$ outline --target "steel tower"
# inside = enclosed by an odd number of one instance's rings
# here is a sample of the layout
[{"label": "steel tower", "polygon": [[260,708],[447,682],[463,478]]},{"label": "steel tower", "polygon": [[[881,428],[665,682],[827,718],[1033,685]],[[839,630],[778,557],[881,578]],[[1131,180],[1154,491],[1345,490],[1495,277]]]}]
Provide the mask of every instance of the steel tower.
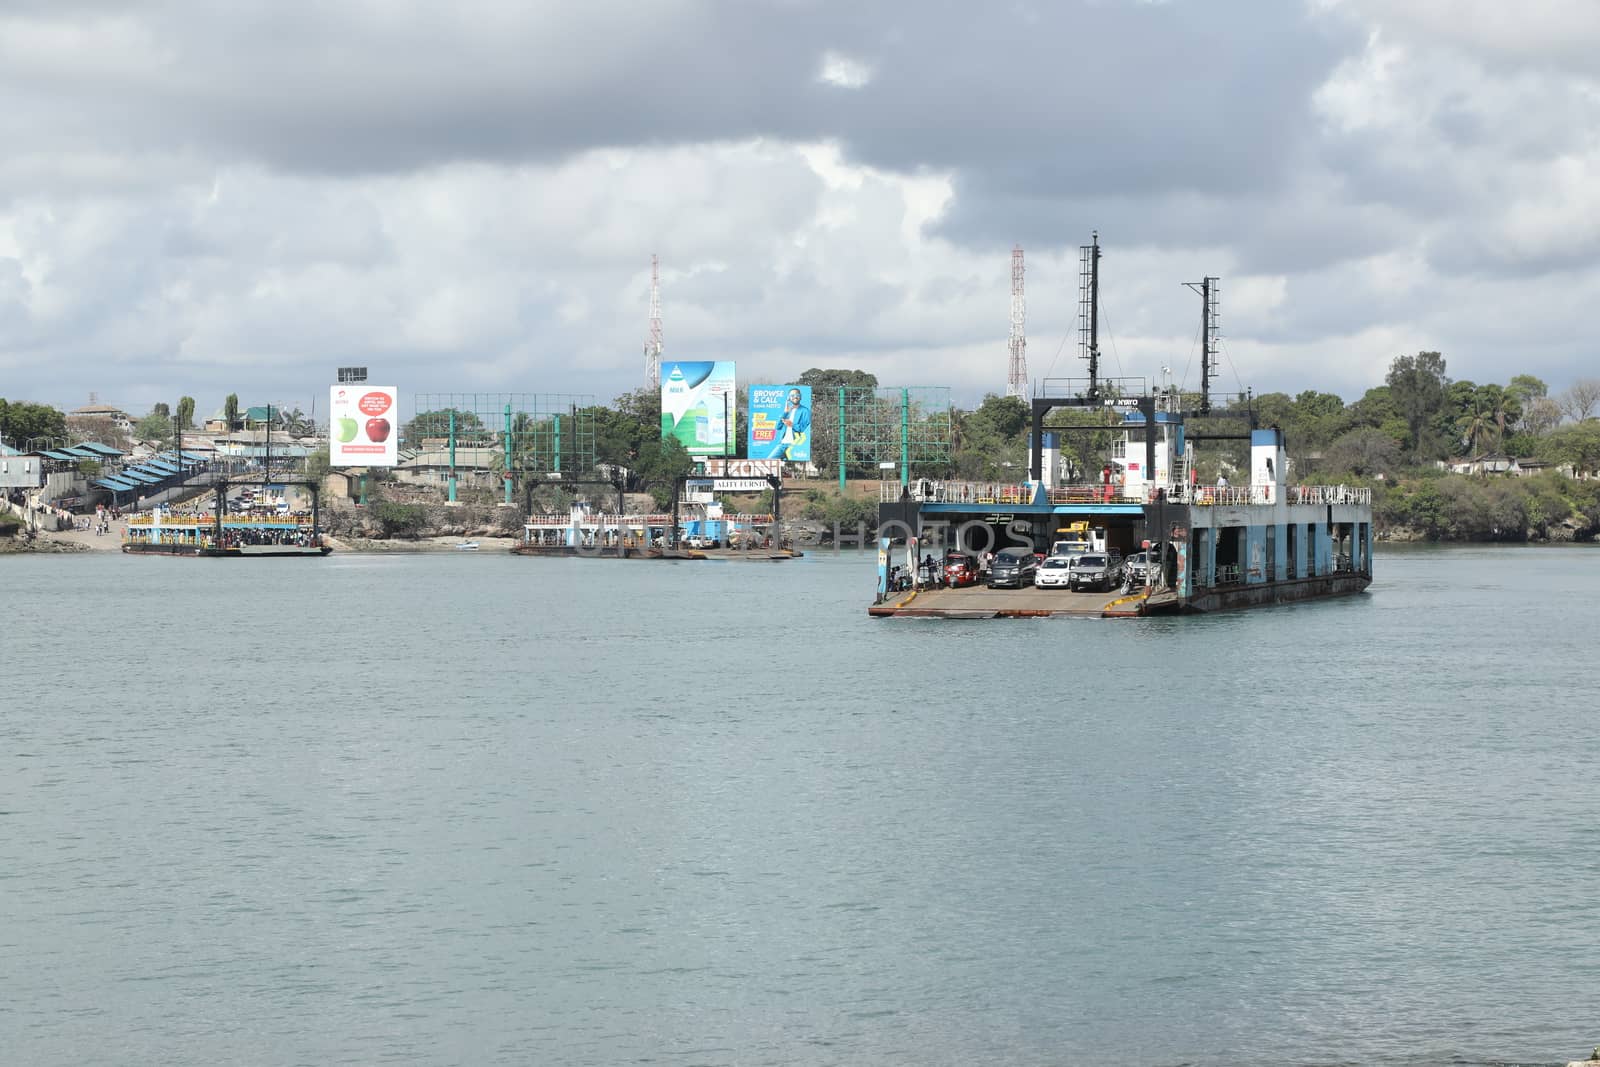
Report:
[{"label": "steel tower", "polygon": [[1006,396],[1011,397],[1025,397],[1029,395],[1026,361],[1024,275],[1024,252],[1019,245],[1012,250],[1011,263],[1012,282],[1008,380]]},{"label": "steel tower", "polygon": [[663,348],[658,256],[652,254],[649,323],[649,336],[644,346],[645,368],[647,386],[651,388],[660,388],[660,359]]}]

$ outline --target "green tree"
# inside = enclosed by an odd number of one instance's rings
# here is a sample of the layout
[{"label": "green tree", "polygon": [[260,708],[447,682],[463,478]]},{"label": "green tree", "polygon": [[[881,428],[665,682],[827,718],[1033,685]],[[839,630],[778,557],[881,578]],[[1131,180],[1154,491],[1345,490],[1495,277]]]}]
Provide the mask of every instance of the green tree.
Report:
[{"label": "green tree", "polygon": [[48,405],[17,401],[10,401],[0,398],[0,437],[19,449],[23,449],[31,438],[64,440],[68,435],[64,412]]},{"label": "green tree", "polygon": [[238,397],[236,393],[230,393],[224,400],[224,420],[228,433],[240,428],[240,410]]},{"label": "green tree", "polygon": [[1343,435],[1332,443],[1325,454],[1324,468],[1330,472],[1351,474],[1361,477],[1369,477],[1393,471],[1399,466],[1400,449],[1392,438],[1381,430],[1371,427],[1360,427]]},{"label": "green tree", "polygon": [[186,430],[194,428],[193,418],[196,404],[195,399],[189,396],[184,396],[178,401],[177,414],[181,429]]},{"label": "green tree", "polygon": [[826,368],[810,368],[804,372],[795,380],[794,384],[810,386],[815,390],[832,390],[835,394],[840,387],[855,388],[877,388],[879,383],[876,376],[868,372],[852,369]]},{"label": "green tree", "polygon": [[330,446],[324,443],[307,455],[305,466],[305,473],[306,479],[314,484],[320,493],[325,487],[326,477],[331,470],[330,455]]},{"label": "green tree", "polygon": [[642,448],[636,471],[636,484],[646,486],[661,508],[670,504],[674,487],[678,479],[688,475],[694,470],[694,461],[680,441],[674,437],[647,442]]},{"label": "green tree", "polygon": [[1386,379],[1395,408],[1407,424],[1410,449],[1418,459],[1435,458],[1443,452],[1432,428],[1433,421],[1445,407],[1446,391],[1450,381],[1446,373],[1446,363],[1440,352],[1425,351],[1413,356],[1401,356],[1392,361]]},{"label": "green tree", "polygon": [[1026,433],[1030,426],[1031,413],[1028,403],[1021,398],[988,394],[968,418],[968,432],[975,437],[992,437],[1002,441],[1009,441]]},{"label": "green tree", "polygon": [[1554,463],[1570,466],[1573,473],[1582,474],[1600,469],[1600,421],[1589,420],[1558,428],[1542,440],[1539,452],[1540,457]]},{"label": "green tree", "polygon": [[134,425],[134,436],[137,440],[152,442],[165,447],[170,446],[174,436],[174,429],[170,417],[153,410]]},{"label": "green tree", "polygon": [[1506,393],[1521,407],[1525,408],[1532,399],[1548,397],[1548,386],[1544,381],[1532,375],[1520,374],[1513,377],[1505,388]]},{"label": "green tree", "polygon": [[445,408],[418,414],[405,424],[401,431],[401,441],[407,449],[421,450],[426,442],[435,440],[447,444],[450,431],[451,411],[455,413],[455,434],[458,447],[487,445],[494,437],[476,414],[458,409]]},{"label": "green tree", "polygon": [[638,485],[638,470],[647,446],[661,439],[661,415],[659,390],[641,388],[618,396],[611,407],[599,406],[588,410],[595,427],[597,463],[625,468],[634,474],[630,485]]}]

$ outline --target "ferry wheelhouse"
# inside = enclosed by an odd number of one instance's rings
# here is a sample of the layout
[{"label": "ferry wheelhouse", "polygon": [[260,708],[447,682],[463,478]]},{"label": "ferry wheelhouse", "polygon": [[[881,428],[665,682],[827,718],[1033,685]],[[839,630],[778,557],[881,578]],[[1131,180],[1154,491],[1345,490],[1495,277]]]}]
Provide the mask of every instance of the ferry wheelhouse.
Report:
[{"label": "ferry wheelhouse", "polygon": [[121,548],[124,553],[200,557],[258,557],[323,556],[332,552],[318,529],[314,513],[252,514],[222,514],[216,513],[175,515],[159,510],[129,517]]}]

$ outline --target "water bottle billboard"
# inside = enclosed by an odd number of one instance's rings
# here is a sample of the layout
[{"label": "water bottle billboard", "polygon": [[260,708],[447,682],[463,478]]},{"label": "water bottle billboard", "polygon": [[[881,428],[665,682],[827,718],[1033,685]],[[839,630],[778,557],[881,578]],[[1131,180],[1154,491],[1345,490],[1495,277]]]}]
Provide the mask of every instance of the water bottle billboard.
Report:
[{"label": "water bottle billboard", "polygon": [[748,458],[753,459],[775,459],[803,463],[811,461],[811,418],[812,406],[811,387],[793,385],[771,386],[750,386],[748,424]]},{"label": "water bottle billboard", "polygon": [[735,362],[688,362],[668,361],[661,364],[662,439],[676,438],[692,456],[723,456],[731,453],[730,425],[736,417]]}]

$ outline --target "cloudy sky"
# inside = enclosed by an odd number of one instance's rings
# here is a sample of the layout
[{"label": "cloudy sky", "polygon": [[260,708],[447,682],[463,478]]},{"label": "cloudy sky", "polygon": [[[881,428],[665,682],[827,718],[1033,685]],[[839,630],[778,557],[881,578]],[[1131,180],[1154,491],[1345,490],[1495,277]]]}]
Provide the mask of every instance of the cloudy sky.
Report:
[{"label": "cloudy sky", "polygon": [[309,407],[341,364],[364,364],[403,392],[573,392],[609,398],[642,382],[650,254],[660,254],[667,357],[737,359],[742,381],[783,380],[812,365],[868,368],[887,385],[948,385],[962,404],[1005,388],[1011,245],[1026,249],[1031,376],[1081,375],[1076,349],[1078,246],[1101,232],[1105,373],[1197,379],[1198,300],[1181,282],[1222,277],[1223,390],[1329,390],[1355,399],[1399,353],[1441,349],[1454,377],[1500,381],[1530,371],[1557,389],[1597,370],[1590,346],[1600,295],[1600,27],[1591,0],[1002,0],[995,3],[832,0],[452,0],[5,0],[0,22],[0,396],[78,406],[93,392],[136,413],[187,391],[208,411],[225,395]]}]

